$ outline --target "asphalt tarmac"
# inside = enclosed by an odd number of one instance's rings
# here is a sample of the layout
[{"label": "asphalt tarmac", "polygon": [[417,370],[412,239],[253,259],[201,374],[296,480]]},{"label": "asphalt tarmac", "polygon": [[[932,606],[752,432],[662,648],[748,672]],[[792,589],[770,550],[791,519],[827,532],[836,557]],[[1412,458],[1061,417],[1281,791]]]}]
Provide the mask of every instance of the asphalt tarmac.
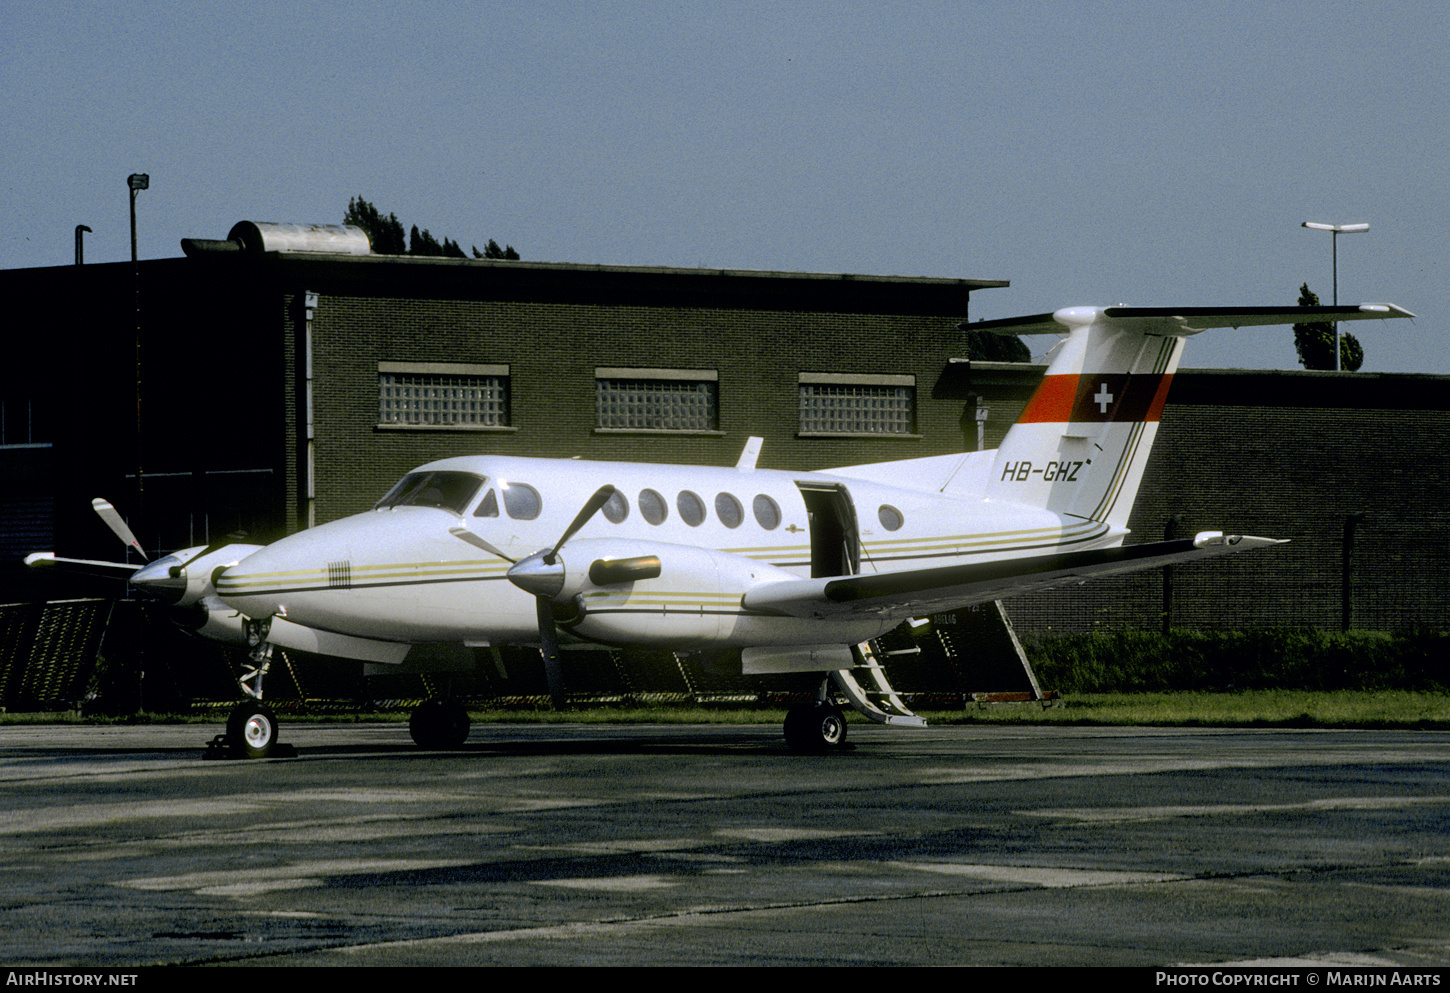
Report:
[{"label": "asphalt tarmac", "polygon": [[462,751],[417,751],[404,725],[283,725],[296,759],[203,761],[211,727],[0,727],[0,964],[9,966],[274,965],[1100,965],[1249,964],[1435,967],[1450,964],[1450,733],[965,727],[891,729],[853,723],[850,750],[815,758],[789,754],[776,727],[477,725]]}]

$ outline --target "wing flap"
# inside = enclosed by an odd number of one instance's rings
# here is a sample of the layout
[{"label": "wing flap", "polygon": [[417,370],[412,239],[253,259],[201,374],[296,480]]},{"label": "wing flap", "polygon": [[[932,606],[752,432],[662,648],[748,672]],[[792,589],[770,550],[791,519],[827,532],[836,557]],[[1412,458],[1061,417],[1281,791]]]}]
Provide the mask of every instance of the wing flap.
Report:
[{"label": "wing flap", "polygon": [[886,618],[920,616],[1100,577],[1155,568],[1284,543],[1274,539],[1206,532],[1189,539],[888,573],[782,581],[755,588],[744,595],[742,605],[748,610],[806,618],[825,618],[866,613]]}]

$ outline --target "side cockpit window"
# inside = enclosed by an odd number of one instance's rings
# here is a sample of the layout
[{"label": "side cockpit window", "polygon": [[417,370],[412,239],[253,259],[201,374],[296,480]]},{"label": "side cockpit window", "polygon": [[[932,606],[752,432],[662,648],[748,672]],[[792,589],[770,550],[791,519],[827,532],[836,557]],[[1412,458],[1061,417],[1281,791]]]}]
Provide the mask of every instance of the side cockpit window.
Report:
[{"label": "side cockpit window", "polygon": [[491,488],[486,492],[484,497],[475,513],[475,517],[498,517],[500,512],[497,496],[495,490]]},{"label": "side cockpit window", "polygon": [[410,472],[375,505],[374,510],[383,510],[403,506],[418,506],[440,508],[461,516],[485,481],[482,477],[470,473],[453,471]]}]

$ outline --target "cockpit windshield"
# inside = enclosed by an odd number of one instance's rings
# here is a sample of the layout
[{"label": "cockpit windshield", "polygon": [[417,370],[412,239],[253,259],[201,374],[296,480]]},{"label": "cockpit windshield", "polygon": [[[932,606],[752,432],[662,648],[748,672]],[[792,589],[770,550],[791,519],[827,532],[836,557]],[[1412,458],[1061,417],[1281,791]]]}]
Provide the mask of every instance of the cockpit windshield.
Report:
[{"label": "cockpit windshield", "polygon": [[484,482],[484,478],[470,473],[454,471],[413,472],[405,476],[374,506],[375,511],[402,506],[420,506],[441,508],[462,515]]}]

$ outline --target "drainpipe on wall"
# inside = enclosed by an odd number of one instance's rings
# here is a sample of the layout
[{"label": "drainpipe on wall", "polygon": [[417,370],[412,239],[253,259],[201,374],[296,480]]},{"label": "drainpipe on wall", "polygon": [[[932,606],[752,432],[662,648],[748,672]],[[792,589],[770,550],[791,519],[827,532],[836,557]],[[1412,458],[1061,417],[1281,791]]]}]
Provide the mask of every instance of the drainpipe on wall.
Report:
[{"label": "drainpipe on wall", "polygon": [[304,291],[305,316],[301,346],[300,363],[302,398],[301,420],[303,447],[299,485],[303,501],[302,524],[307,528],[315,527],[315,439],[313,409],[312,325],[319,302],[319,294],[312,291]]}]

